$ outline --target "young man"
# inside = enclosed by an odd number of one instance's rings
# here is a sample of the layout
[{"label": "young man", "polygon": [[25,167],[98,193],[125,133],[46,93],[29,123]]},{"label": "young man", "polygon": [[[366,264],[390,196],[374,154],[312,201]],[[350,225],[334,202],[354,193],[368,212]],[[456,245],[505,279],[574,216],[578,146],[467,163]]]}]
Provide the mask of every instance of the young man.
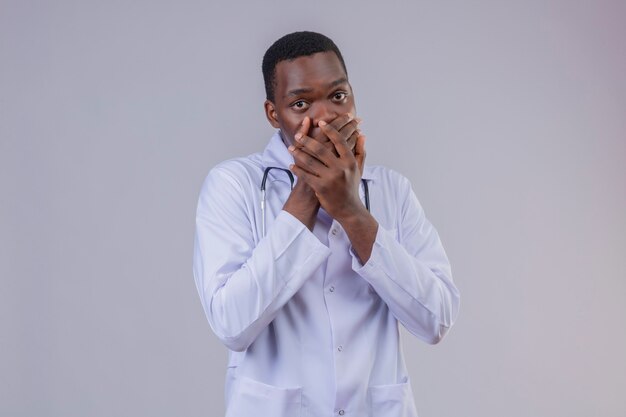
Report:
[{"label": "young man", "polygon": [[227,417],[372,416],[380,417],[417,416],[400,345],[398,322],[417,337],[429,343],[437,343],[451,327],[458,313],[459,295],[451,277],[449,263],[436,231],[425,217],[407,179],[385,167],[365,166],[365,139],[358,128],[354,98],[341,52],[330,39],[315,32],[296,32],[279,39],[267,51],[262,62],[267,96],[265,110],[269,123],[277,129],[264,152],[223,162],[209,171],[198,201],[194,262],[194,276],[204,310],[213,331],[230,350],[226,381],[226,413]]}]

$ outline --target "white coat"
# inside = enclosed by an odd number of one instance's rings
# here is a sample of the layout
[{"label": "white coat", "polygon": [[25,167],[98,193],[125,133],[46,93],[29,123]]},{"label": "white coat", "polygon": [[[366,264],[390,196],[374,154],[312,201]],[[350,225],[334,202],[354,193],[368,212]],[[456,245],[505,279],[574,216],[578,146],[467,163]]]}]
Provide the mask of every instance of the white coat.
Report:
[{"label": "white coat", "polygon": [[436,231],[426,218],[408,180],[392,170],[383,167],[365,166],[363,177],[368,181],[372,216],[380,223],[370,258],[364,266],[358,260],[342,227],[321,209],[313,232],[282,208],[290,193],[289,176],[278,170],[272,170],[267,179],[266,236],[261,233],[260,186],[265,166],[289,167],[293,160],[277,131],[264,152],[223,162],[210,171],[201,189],[197,210],[194,261],[194,277],[204,310],[214,334],[230,349],[226,381],[226,417],[366,416],[385,417],[415,417],[416,411],[400,344],[398,323],[426,343],[437,343],[452,326],[459,308],[459,293],[452,280],[449,263]]}]

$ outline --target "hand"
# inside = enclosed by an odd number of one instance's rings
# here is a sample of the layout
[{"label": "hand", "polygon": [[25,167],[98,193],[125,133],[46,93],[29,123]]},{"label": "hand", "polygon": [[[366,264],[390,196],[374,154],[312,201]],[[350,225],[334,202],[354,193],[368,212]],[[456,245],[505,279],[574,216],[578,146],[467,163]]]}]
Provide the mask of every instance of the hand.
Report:
[{"label": "hand", "polygon": [[294,156],[294,164],[289,167],[298,177],[298,182],[307,184],[314,192],[322,207],[335,219],[342,225],[360,262],[364,264],[368,261],[371,255],[378,228],[378,224],[374,218],[367,210],[359,198],[359,187],[365,159],[365,137],[358,132],[355,145],[354,152],[349,148],[346,138],[348,133],[337,129],[329,124],[320,121],[319,125],[322,131],[330,140],[336,150],[336,154],[328,147],[300,131],[295,137],[297,146],[290,146],[289,150]]},{"label": "hand", "polygon": [[[361,133],[357,126],[363,121],[359,118],[355,118],[350,112],[337,117],[329,123],[332,127],[346,135],[348,146],[354,152],[357,137]],[[307,134],[311,137],[331,148],[337,157],[338,154],[332,142],[323,132],[321,129],[314,129],[314,132],[304,131],[301,133]],[[310,124],[310,118],[305,117],[305,122]],[[358,132],[355,136],[354,132]]]},{"label": "hand", "polygon": [[[305,225],[309,230],[313,230],[316,220],[320,204],[312,188],[303,181],[298,181],[291,192],[289,197],[282,209],[291,214]],[[311,123],[309,118],[306,117],[296,135],[303,135],[309,132]]]},{"label": "hand", "polygon": [[[288,148],[293,155],[295,164],[290,167],[294,173],[298,176],[299,182],[304,182],[312,188],[321,205],[330,215],[341,223],[366,210],[359,197],[359,186],[365,158],[365,138],[357,129],[357,123],[349,114],[335,118],[335,125],[344,125],[339,129],[328,123],[321,121],[318,125],[322,132],[330,141],[334,149],[319,141],[305,134],[305,129],[300,130],[294,137],[296,144]],[[354,154],[348,143],[351,137],[355,141]]]},{"label": "hand", "polygon": [[[355,118],[349,113],[336,117],[329,124],[345,136],[349,136],[347,142],[350,149],[354,151],[357,138],[360,133],[358,126],[362,119]],[[302,204],[311,203],[319,206],[319,203],[312,189],[304,183],[302,187],[297,185],[301,183],[299,181],[296,185],[295,194],[303,198]],[[338,157],[338,154],[332,141],[320,129],[314,137],[318,141],[326,146],[334,152]],[[307,115],[303,121],[295,136],[300,137],[308,135],[311,130],[311,120]],[[291,201],[289,207],[292,207]]]},{"label": "hand", "polygon": [[[298,219],[311,230],[313,230],[320,205],[318,198],[314,190],[304,181],[298,181],[285,204],[282,208]],[[340,132],[344,137],[348,136],[346,142],[351,151],[356,152],[356,145],[360,132],[357,127],[361,119],[356,119],[350,114],[345,114],[334,119],[330,124],[334,129]],[[320,132],[315,136],[315,140],[324,146],[336,156],[339,156],[334,143],[323,132],[320,127]],[[295,137],[303,137],[308,135],[311,129],[311,121],[309,117],[305,117]],[[363,147],[360,147],[362,156],[360,167],[360,173],[362,173],[362,162],[365,156]]]}]

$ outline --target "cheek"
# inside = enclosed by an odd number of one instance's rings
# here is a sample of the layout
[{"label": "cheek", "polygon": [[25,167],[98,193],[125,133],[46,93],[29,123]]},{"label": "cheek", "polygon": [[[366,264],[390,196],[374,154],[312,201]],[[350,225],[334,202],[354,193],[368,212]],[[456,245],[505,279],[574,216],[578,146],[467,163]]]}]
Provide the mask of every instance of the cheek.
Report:
[{"label": "cheek", "polygon": [[279,120],[279,124],[282,131],[289,134],[293,135],[297,129],[301,122],[301,120],[296,119],[292,117],[290,117],[283,115]]},{"label": "cheek", "polygon": [[304,115],[300,116],[300,115],[295,116],[291,114],[291,117],[287,117],[284,122],[285,128],[289,130],[290,132],[295,134],[295,133],[300,127],[304,119]]},{"label": "cheek", "polygon": [[348,104],[349,110],[349,112],[355,115],[356,113],[356,109],[354,99],[350,100]]},{"label": "cheek", "polygon": [[284,137],[290,144],[294,144],[294,136],[300,127],[304,116],[300,118],[288,117],[283,117],[280,121],[280,128],[282,132]]}]

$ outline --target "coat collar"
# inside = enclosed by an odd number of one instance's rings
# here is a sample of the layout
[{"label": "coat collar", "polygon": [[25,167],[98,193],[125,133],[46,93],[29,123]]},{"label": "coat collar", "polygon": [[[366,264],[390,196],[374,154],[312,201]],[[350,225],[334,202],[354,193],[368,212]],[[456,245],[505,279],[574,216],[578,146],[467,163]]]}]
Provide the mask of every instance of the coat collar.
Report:
[{"label": "coat collar", "polygon": [[[294,163],[293,157],[289,152],[281,137],[280,130],[276,130],[265,149],[262,155],[263,170],[269,167],[276,167],[284,169],[289,169],[289,166]],[[272,180],[276,180],[289,183],[289,178],[285,173],[278,170],[271,170],[267,176]]]}]

